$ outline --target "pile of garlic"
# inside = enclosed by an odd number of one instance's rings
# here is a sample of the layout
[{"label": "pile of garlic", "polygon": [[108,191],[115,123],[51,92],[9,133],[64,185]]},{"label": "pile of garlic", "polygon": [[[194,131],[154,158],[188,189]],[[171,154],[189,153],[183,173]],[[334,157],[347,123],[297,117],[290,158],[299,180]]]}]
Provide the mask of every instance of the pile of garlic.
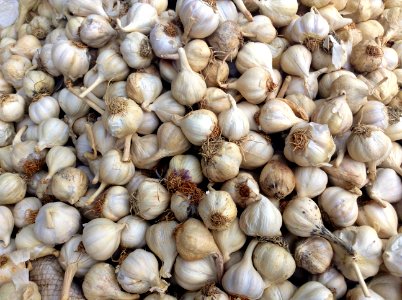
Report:
[{"label": "pile of garlic", "polygon": [[402,90],[402,0],[177,0],[19,0],[19,16],[13,25],[0,30],[0,299],[205,299],[324,300],[344,298],[354,300],[401,300],[402,280]]}]

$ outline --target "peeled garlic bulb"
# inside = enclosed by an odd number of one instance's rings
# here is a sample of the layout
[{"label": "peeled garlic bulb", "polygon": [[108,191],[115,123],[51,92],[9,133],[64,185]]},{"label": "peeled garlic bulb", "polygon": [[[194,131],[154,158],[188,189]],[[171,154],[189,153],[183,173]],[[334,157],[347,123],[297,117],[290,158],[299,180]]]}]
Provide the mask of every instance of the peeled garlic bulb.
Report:
[{"label": "peeled garlic bulb", "polygon": [[8,207],[4,206],[0,206],[0,219],[2,220],[2,224],[0,232],[0,241],[3,246],[6,247],[10,244],[11,233],[12,233],[14,226],[14,220],[13,215],[11,211]]},{"label": "peeled garlic bulb", "polygon": [[144,293],[148,291],[155,291],[159,293],[165,292],[169,285],[166,281],[160,279],[158,267],[158,262],[154,254],[151,253],[142,249],[137,249],[132,252],[124,259],[117,272],[117,280],[123,289],[131,293]]},{"label": "peeled garlic bulb", "polygon": [[282,217],[279,211],[269,199],[261,195],[261,200],[252,203],[248,205],[242,213],[240,217],[240,226],[243,231],[249,236],[275,237],[281,235],[280,229],[282,225]]},{"label": "peeled garlic bulb", "polygon": [[297,289],[297,290],[290,299],[291,300],[302,300],[306,299],[315,300],[331,300],[333,299],[333,295],[331,291],[322,284],[316,281],[309,281]]},{"label": "peeled garlic bulb", "polygon": [[298,197],[304,197],[313,198],[321,194],[325,189],[327,185],[328,181],[328,176],[324,171],[319,168],[315,167],[297,167],[294,173],[295,179],[295,187]]},{"label": "peeled garlic bulb", "polygon": [[174,221],[164,221],[151,226],[147,230],[145,238],[147,245],[153,253],[159,257],[163,264],[160,270],[160,276],[164,278],[170,278],[172,269],[177,255],[176,244],[174,237],[174,232],[176,227],[178,223]]},{"label": "peeled garlic bulb", "polygon": [[117,249],[119,245],[121,236],[121,232],[125,226],[124,224],[118,224],[108,219],[104,218],[98,218],[91,221],[84,225],[83,233],[82,237],[82,241],[86,251],[93,259],[98,260],[106,260],[110,258]]},{"label": "peeled garlic bulb", "polygon": [[393,236],[397,234],[398,223],[398,219],[397,214],[393,206],[387,202],[383,203],[387,206],[383,207],[372,201],[363,206],[359,207],[359,211],[357,221],[357,225],[366,225],[370,226],[375,229],[379,237],[383,239],[391,238]]}]

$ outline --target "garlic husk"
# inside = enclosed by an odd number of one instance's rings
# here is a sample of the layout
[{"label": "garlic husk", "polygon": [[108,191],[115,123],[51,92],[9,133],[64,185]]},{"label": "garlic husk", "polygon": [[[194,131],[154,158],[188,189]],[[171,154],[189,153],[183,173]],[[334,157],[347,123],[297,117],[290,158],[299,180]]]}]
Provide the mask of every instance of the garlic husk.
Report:
[{"label": "garlic husk", "polygon": [[41,202],[38,198],[34,197],[28,197],[23,199],[14,205],[13,210],[13,214],[14,222],[16,227],[21,228],[30,224],[34,224],[36,216],[42,206]]},{"label": "garlic husk", "polygon": [[339,187],[329,187],[319,196],[318,204],[329,219],[330,222],[337,227],[345,227],[350,226],[354,224],[358,216],[358,210],[357,199],[359,195],[349,192]]},{"label": "garlic husk", "polygon": [[176,244],[174,237],[174,232],[176,227],[178,223],[174,221],[163,221],[151,226],[147,230],[145,238],[147,245],[151,250],[162,262],[162,266],[160,270],[160,276],[163,278],[170,278],[172,269],[177,255]]},{"label": "garlic husk", "polygon": [[295,292],[298,289],[289,281],[285,280],[285,281],[275,284],[273,284],[269,286],[265,289],[263,294],[261,298],[259,299],[264,300],[290,300],[292,296]]},{"label": "garlic husk", "polygon": [[129,215],[120,219],[117,223],[120,224],[124,224],[125,226],[121,232],[120,246],[124,248],[140,248],[146,246],[146,233],[150,225],[144,220],[137,216],[133,216]]},{"label": "garlic husk", "polygon": [[148,107],[160,94],[162,90],[162,82],[160,77],[156,74],[151,74],[143,72],[136,72],[129,75],[127,79],[126,91],[129,98],[134,100],[135,102],[143,107]]},{"label": "garlic husk", "polygon": [[0,204],[3,205],[14,204],[18,202],[24,198],[26,193],[27,185],[25,181],[17,174],[11,173],[4,173],[0,175]]},{"label": "garlic husk", "polygon": [[275,206],[269,199],[261,195],[261,199],[252,203],[248,205],[242,213],[240,217],[240,226],[243,232],[250,236],[273,237],[282,235],[280,229],[282,225],[282,217],[279,210]]},{"label": "garlic husk", "polygon": [[379,166],[383,168],[388,168],[392,169],[396,172],[401,176],[402,176],[402,167],[401,169],[402,161],[402,147],[399,143],[393,142],[392,145],[392,149],[389,155]]},{"label": "garlic husk", "polygon": [[118,224],[108,219],[104,218],[97,218],[85,224],[82,236],[82,241],[86,251],[93,259],[98,260],[106,260],[111,257],[118,247],[120,242],[121,232],[125,226],[124,224]]},{"label": "garlic husk", "polygon": [[188,261],[183,259],[182,257],[178,256],[175,263],[174,268],[174,278],[178,285],[187,290],[192,291],[196,291],[198,290],[208,283],[217,282],[218,280],[217,272],[215,263],[212,257],[208,256],[204,258],[196,260]]},{"label": "garlic husk", "polygon": [[0,98],[0,120],[4,122],[14,122],[18,121],[23,118],[25,107],[25,99],[21,96],[17,94],[10,94],[6,95],[1,95]]},{"label": "garlic husk", "polygon": [[111,265],[106,263],[100,262],[91,267],[88,272],[85,276],[82,286],[83,292],[85,296],[88,300],[95,300],[118,299],[123,300],[138,299],[140,295],[134,294],[130,294],[122,291],[116,278],[115,272],[115,268]]},{"label": "garlic husk", "polygon": [[333,267],[331,267],[324,272],[320,274],[313,276],[313,280],[317,281],[326,286],[334,295],[336,299],[340,299],[341,298],[346,294],[347,288],[346,282],[344,276],[338,271]]},{"label": "garlic husk", "polygon": [[264,194],[272,199],[276,199],[280,200],[284,198],[288,195],[294,190],[296,181],[295,180],[295,176],[293,172],[283,160],[284,159],[276,154],[264,167],[261,171],[259,181],[260,187]]},{"label": "garlic husk", "polygon": [[222,185],[221,190],[229,193],[234,201],[237,205],[243,208],[252,203],[260,199],[260,191],[258,183],[250,173],[243,172],[239,172],[237,176],[227,181]]},{"label": "garlic husk", "polygon": [[6,206],[0,206],[0,217],[2,221],[1,231],[0,232],[0,243],[5,247],[9,246],[12,232],[14,227],[14,220],[12,211]]},{"label": "garlic husk", "polygon": [[133,208],[137,215],[147,220],[151,220],[156,218],[166,210],[169,205],[170,199],[170,194],[166,188],[156,179],[145,179],[138,187],[131,204]]},{"label": "garlic husk", "polygon": [[231,294],[241,297],[246,297],[250,299],[257,299],[261,297],[263,293],[265,286],[264,280],[261,276],[256,270],[253,265],[252,258],[253,252],[258,243],[258,240],[252,240],[248,245],[243,257],[240,262],[230,267],[225,273],[222,279],[222,284],[225,290]]},{"label": "garlic husk", "polygon": [[176,241],[176,245],[177,251],[181,258],[192,261],[204,258],[211,255],[215,261],[218,278],[221,278],[223,270],[223,257],[208,228],[200,221],[190,217],[189,219],[177,226],[174,234]]},{"label": "garlic husk", "polygon": [[295,180],[295,187],[298,197],[304,197],[313,198],[321,194],[325,189],[327,185],[328,181],[328,176],[324,171],[319,168],[315,167],[297,167],[294,172]]},{"label": "garlic husk", "polygon": [[291,299],[292,300],[304,300],[302,299],[319,300],[323,299],[327,300],[331,300],[333,299],[333,295],[331,291],[322,284],[316,281],[309,281],[297,289],[295,293],[293,295]]},{"label": "garlic husk", "polygon": [[252,131],[250,131],[244,138],[238,141],[238,145],[242,152],[243,159],[242,160],[241,167],[245,169],[252,169],[260,167],[267,163],[272,157],[273,153],[273,148],[270,141],[269,137],[259,133]]},{"label": "garlic husk", "polygon": [[70,239],[67,243],[65,243],[61,249],[60,254],[58,260],[61,266],[65,271],[63,283],[63,287],[61,299],[66,300],[69,298],[69,292],[72,281],[74,277],[83,277],[88,272],[91,267],[97,263],[97,261],[93,259],[86,253],[82,243],[82,235],[76,235]]},{"label": "garlic husk", "polygon": [[357,221],[356,220],[357,225],[366,225],[370,226],[375,229],[379,237],[383,239],[387,239],[397,234],[398,223],[398,219],[397,214],[394,208],[390,203],[386,203],[384,208],[372,201],[363,206],[359,207],[359,211]]},{"label": "garlic husk", "polygon": [[386,168],[378,168],[377,171],[377,176],[370,186],[366,186],[366,190],[370,198],[377,202],[383,207],[387,206],[385,202],[394,203],[398,202],[402,196],[402,181],[400,177],[394,170]]},{"label": "garlic husk", "polygon": [[243,73],[247,70],[254,67],[262,67],[269,71],[272,70],[272,57],[270,49],[266,44],[258,42],[248,42],[240,49],[236,59],[236,67],[239,72]]},{"label": "garlic husk", "polygon": [[54,196],[61,201],[66,202],[72,205],[76,203],[86,192],[88,187],[88,178],[85,173],[81,170],[76,168],[71,167],[67,167],[59,171],[52,177],[51,188]]},{"label": "garlic husk", "polygon": [[46,256],[50,255],[59,256],[59,251],[52,247],[54,246],[47,245],[38,240],[34,232],[34,224],[30,224],[22,228],[16,235],[15,239],[15,243],[16,249],[21,250],[28,250],[30,254],[30,259],[35,259]]},{"label": "garlic husk", "polygon": [[67,124],[61,120],[56,118],[50,118],[45,120],[44,120],[39,124],[38,131],[38,142],[35,148],[35,150],[39,152],[46,148],[51,148],[55,146],[61,146],[65,144],[68,140],[69,136],[69,129]]},{"label": "garlic husk", "polygon": [[117,280],[123,289],[131,293],[144,293],[148,291],[162,293],[166,291],[169,285],[166,281],[162,280],[159,275],[158,262],[156,258],[152,252],[148,252],[142,249],[137,249],[132,252],[126,257],[118,268],[117,275]]},{"label": "garlic husk", "polygon": [[223,60],[232,60],[236,57],[241,43],[242,37],[240,27],[236,21],[227,20],[219,24],[218,28],[207,38],[208,43],[211,47],[214,52],[216,57]]},{"label": "garlic husk", "polygon": [[37,286],[35,282],[29,281],[29,273],[28,269],[26,269],[16,273],[11,282],[2,285],[0,289],[0,296],[5,299],[23,299],[38,300],[42,299]]},{"label": "garlic husk", "polygon": [[203,173],[210,181],[215,182],[223,182],[227,180],[231,179],[238,175],[240,166],[242,161],[242,157],[240,148],[234,143],[218,140],[216,141],[212,140],[204,143],[202,147],[202,156],[201,165]]},{"label": "garlic husk", "polygon": [[259,272],[266,284],[278,284],[288,279],[295,272],[296,266],[295,261],[292,256],[284,246],[279,244],[280,245],[270,242],[264,242],[258,244],[253,253],[253,263],[257,271]]},{"label": "garlic husk", "polygon": [[369,288],[381,296],[385,299],[394,300],[398,300],[400,297],[400,290],[402,286],[402,284],[399,277],[394,276],[384,273],[386,274],[377,274],[370,282],[368,286]]},{"label": "garlic husk", "polygon": [[330,266],[333,256],[333,251],[330,243],[326,239],[317,236],[313,236],[301,241],[296,244],[295,253],[295,257],[296,265],[306,270],[312,274],[319,274],[324,272]]},{"label": "garlic husk", "polygon": [[6,254],[1,256],[2,262],[2,267],[0,270],[0,281],[1,285],[2,285],[8,282],[15,281],[22,272],[27,269],[25,261],[29,261],[29,252],[25,250],[17,250],[13,252],[8,254]]}]

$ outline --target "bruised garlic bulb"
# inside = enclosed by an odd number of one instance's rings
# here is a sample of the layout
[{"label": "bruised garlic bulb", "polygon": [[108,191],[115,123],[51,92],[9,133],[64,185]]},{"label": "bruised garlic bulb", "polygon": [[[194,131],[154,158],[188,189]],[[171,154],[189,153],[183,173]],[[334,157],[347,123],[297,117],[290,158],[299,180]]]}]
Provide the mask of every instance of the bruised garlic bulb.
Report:
[{"label": "bruised garlic bulb", "polygon": [[127,215],[119,220],[117,223],[120,224],[124,224],[125,226],[121,232],[120,246],[124,248],[140,248],[146,245],[146,239],[145,241],[146,233],[147,229],[148,231],[149,225],[146,221],[141,218],[137,216]]},{"label": "bruised garlic bulb", "polygon": [[214,190],[211,186],[208,186],[208,191],[200,202],[198,206],[198,212],[206,227],[212,230],[217,230],[219,231],[227,229],[236,217],[237,213],[236,205],[228,192],[224,191],[218,191]]},{"label": "bruised garlic bulb", "polygon": [[145,237],[147,245],[151,250],[162,262],[162,266],[160,270],[160,276],[164,278],[170,278],[172,269],[177,255],[176,244],[174,237],[174,232],[176,227],[178,223],[174,221],[163,221],[151,226],[147,230]]},{"label": "bruised garlic bulb", "polygon": [[244,297],[252,299],[258,299],[262,296],[265,286],[266,286],[262,277],[256,270],[253,265],[252,258],[253,252],[259,242],[256,240],[252,240],[247,247],[246,251],[241,261],[234,265],[229,268],[225,273],[222,279],[222,284],[225,290],[231,294],[240,297]]},{"label": "bruised garlic bulb", "polygon": [[5,247],[9,246],[10,242],[11,235],[14,227],[14,221],[13,214],[9,208],[5,206],[0,206],[0,219],[2,220],[2,224],[0,232],[0,243]]},{"label": "bruised garlic bulb", "polygon": [[242,213],[240,217],[240,226],[243,231],[249,236],[273,237],[282,235],[280,229],[282,225],[282,217],[279,211],[269,199],[261,195],[261,199],[248,205]]},{"label": "bruised garlic bulb", "polygon": [[231,140],[239,140],[244,137],[249,133],[249,123],[247,118],[245,114],[238,108],[234,99],[231,95],[227,95],[231,104],[231,108],[229,110],[221,112],[218,117],[218,124],[222,132],[222,135]]},{"label": "bruised garlic bulb", "polygon": [[14,222],[16,227],[21,228],[34,223],[39,210],[42,206],[41,202],[38,198],[34,197],[27,197],[20,201],[14,206],[13,210],[13,214]]},{"label": "bruised garlic bulb", "polygon": [[328,181],[328,176],[324,171],[317,167],[297,167],[294,172],[295,180],[295,187],[298,197],[304,197],[313,198],[321,194],[325,189],[327,185]]},{"label": "bruised garlic bulb", "polygon": [[34,231],[37,238],[44,243],[49,245],[62,244],[69,240],[73,235],[77,233],[81,226],[81,217],[77,209],[62,202],[53,202],[45,205],[40,208],[34,225]]},{"label": "bruised garlic bulb", "polygon": [[0,205],[14,204],[18,202],[24,198],[26,193],[27,186],[26,182],[22,178],[22,177],[17,174],[13,173],[4,173],[0,175]]},{"label": "bruised garlic bulb", "polygon": [[290,299],[291,300],[302,300],[306,299],[315,300],[331,300],[333,299],[333,295],[331,291],[322,284],[316,281],[310,281],[300,286],[296,291]]},{"label": "bruised garlic bulb", "polygon": [[340,299],[341,298],[346,294],[347,288],[346,282],[344,276],[338,271],[333,267],[331,267],[324,272],[320,274],[313,276],[313,280],[317,281],[326,286],[334,295],[336,299]]},{"label": "bruised garlic bulb", "polygon": [[377,171],[377,176],[371,185],[366,186],[366,190],[370,198],[377,202],[380,206],[386,207],[386,202],[393,203],[400,201],[402,194],[402,181],[400,177],[394,170],[386,168],[378,168]]},{"label": "bruised garlic bulb", "polygon": [[252,203],[260,199],[259,186],[257,182],[251,174],[244,172],[240,172],[237,176],[227,181],[222,185],[221,190],[229,193],[233,200],[236,204],[243,208]]}]

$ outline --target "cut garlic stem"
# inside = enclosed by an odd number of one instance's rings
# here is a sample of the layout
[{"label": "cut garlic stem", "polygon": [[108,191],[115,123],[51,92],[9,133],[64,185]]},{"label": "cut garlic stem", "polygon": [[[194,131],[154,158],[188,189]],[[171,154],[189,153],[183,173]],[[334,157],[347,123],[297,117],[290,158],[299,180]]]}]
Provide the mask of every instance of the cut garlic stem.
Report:
[{"label": "cut garlic stem", "polygon": [[179,54],[177,53],[173,53],[175,54],[163,54],[162,53],[161,58],[165,59],[174,60],[179,60]]},{"label": "cut garlic stem", "polygon": [[280,90],[279,91],[277,95],[277,98],[282,98],[284,97],[287,90],[292,79],[292,78],[289,74],[285,79]]},{"label": "cut garlic stem", "polygon": [[253,21],[253,17],[252,15],[245,5],[243,1],[244,0],[233,0],[233,1],[237,8],[246,18],[249,22],[251,22]]},{"label": "cut garlic stem", "polygon": [[130,155],[131,141],[133,134],[132,134],[125,137],[124,149],[122,159],[123,162],[127,162],[130,161]]},{"label": "cut garlic stem", "polygon": [[75,275],[78,269],[78,264],[76,261],[75,263],[69,264],[66,269],[64,275],[63,285],[62,287],[61,300],[68,300],[69,298],[69,293],[72,282]]},{"label": "cut garlic stem", "polygon": [[[98,75],[95,81],[80,94],[79,95],[80,98],[84,98],[93,90],[100,84],[104,82],[105,80],[104,75],[100,73],[98,73]],[[89,103],[88,105],[90,106]]]},{"label": "cut garlic stem", "polygon": [[370,298],[370,293],[362,275],[361,271],[357,263],[353,259],[352,266],[358,278],[359,283],[362,289],[365,296],[365,297]]},{"label": "cut garlic stem", "polygon": [[88,106],[89,106],[100,114],[102,115],[104,114],[104,110],[95,103],[91,101],[85,97],[81,97],[72,87],[68,87],[67,85],[67,89],[73,94],[81,99],[86,102]]},{"label": "cut garlic stem", "polygon": [[91,92],[89,94],[88,92],[87,98],[98,106],[103,110],[105,110],[106,106],[105,102],[97,97]]},{"label": "cut garlic stem", "polygon": [[87,206],[91,205],[100,194],[105,190],[108,185],[107,183],[103,182],[101,182],[100,186],[98,188],[95,192],[94,194],[93,194],[86,200],[84,205]]},{"label": "cut garlic stem", "polygon": [[371,195],[371,197],[370,198],[379,205],[384,208],[387,207],[387,203],[388,205],[387,201],[385,201],[380,198],[376,195]]},{"label": "cut garlic stem", "polygon": [[85,157],[89,159],[96,159],[97,157],[97,153],[96,144],[93,132],[92,127],[90,124],[86,123],[85,126],[87,134],[91,147],[93,151],[93,154],[89,153],[90,152],[85,153]]}]

